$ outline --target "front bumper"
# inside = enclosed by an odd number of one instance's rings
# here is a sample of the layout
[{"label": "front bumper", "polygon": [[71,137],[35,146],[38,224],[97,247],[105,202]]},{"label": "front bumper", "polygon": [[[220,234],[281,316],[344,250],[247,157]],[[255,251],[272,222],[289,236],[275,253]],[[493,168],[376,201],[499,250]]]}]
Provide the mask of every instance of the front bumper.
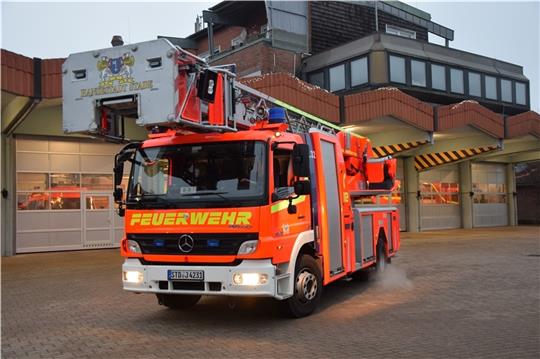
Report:
[{"label": "front bumper", "polygon": [[[124,290],[136,292],[179,294],[210,295],[245,296],[261,296],[282,299],[278,292],[276,268],[269,260],[245,260],[236,266],[205,266],[157,265],[143,265],[137,258],[127,258],[122,267],[123,272],[136,271],[142,274],[141,283],[128,282],[123,278],[123,286]],[[168,281],[167,270],[204,270],[204,282],[184,282]],[[255,273],[266,274],[268,280],[265,284],[249,286],[245,285],[237,285],[232,282],[234,273]],[[187,289],[182,284],[189,284]]]}]

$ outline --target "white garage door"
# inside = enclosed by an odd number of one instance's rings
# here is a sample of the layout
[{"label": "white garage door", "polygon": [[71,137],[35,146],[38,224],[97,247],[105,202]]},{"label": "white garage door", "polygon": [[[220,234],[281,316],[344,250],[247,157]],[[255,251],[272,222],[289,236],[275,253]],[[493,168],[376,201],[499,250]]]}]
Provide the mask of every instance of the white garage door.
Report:
[{"label": "white garage door", "polygon": [[505,165],[497,164],[482,164],[472,164],[473,200],[473,227],[508,226],[508,209],[506,193],[506,178]]},{"label": "white garage door", "polygon": [[419,176],[420,196],[420,224],[421,230],[448,229],[461,227],[461,212],[459,198],[459,174],[457,166],[445,166],[445,167],[433,169],[428,171],[420,172]]},{"label": "white garage door", "polygon": [[16,160],[17,178],[17,226],[16,247],[17,253],[95,248],[117,247],[123,234],[123,220],[116,215],[112,198],[113,182],[112,171],[115,154],[121,146],[113,144],[90,142],[81,140],[48,139],[30,137],[17,139],[17,156]]}]

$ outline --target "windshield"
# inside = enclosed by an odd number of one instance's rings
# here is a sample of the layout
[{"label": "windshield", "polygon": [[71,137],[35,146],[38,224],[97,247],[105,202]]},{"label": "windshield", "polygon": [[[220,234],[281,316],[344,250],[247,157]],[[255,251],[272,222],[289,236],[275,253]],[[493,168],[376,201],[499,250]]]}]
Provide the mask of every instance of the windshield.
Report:
[{"label": "windshield", "polygon": [[137,151],[133,165],[133,173],[128,196],[128,207],[135,208],[145,207],[158,208],[189,208],[212,207],[236,207],[261,205],[266,203],[266,146],[264,142],[251,141],[208,143],[145,148]]}]

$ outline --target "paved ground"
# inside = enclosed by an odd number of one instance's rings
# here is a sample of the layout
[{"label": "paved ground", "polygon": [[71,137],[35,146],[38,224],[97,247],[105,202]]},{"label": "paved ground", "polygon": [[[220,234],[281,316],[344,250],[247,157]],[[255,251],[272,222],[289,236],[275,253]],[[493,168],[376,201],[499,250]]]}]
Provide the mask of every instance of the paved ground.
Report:
[{"label": "paved ground", "polygon": [[121,290],[120,271],[121,259],[115,250],[23,255],[2,259],[2,358],[44,357],[57,358],[105,357],[110,358],[224,358],[252,357],[265,358],[287,357],[306,358],[385,358],[404,357],[427,358],[462,358],[479,357],[502,358],[538,358],[540,354],[540,227],[521,227],[469,231],[459,230],[404,235],[400,256],[394,260],[388,275],[379,282],[339,282],[325,289],[322,306],[312,317],[297,320],[283,319],[270,300],[244,300],[232,311],[223,298],[205,298],[192,311],[176,312],[160,307],[152,296],[125,293]]}]

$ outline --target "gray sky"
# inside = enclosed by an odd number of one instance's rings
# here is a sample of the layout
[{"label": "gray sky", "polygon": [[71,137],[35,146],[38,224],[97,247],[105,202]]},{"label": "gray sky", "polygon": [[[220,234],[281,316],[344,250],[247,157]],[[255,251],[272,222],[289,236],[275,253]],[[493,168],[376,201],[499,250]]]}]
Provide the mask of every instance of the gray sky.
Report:
[{"label": "gray sky", "polygon": [[[111,3],[83,2],[2,2],[2,48],[28,56],[46,58],[65,57],[70,53],[108,47],[113,34],[120,34],[128,44],[153,39],[158,35],[185,37],[193,32],[195,16],[218,1],[152,3],[134,2]],[[450,43],[451,47],[514,63],[524,67],[524,72],[531,82],[531,108],[539,113],[540,51],[540,0],[526,2],[445,2],[405,1],[431,14],[433,21],[455,30],[455,40]],[[431,41],[441,43],[434,36]]]}]

